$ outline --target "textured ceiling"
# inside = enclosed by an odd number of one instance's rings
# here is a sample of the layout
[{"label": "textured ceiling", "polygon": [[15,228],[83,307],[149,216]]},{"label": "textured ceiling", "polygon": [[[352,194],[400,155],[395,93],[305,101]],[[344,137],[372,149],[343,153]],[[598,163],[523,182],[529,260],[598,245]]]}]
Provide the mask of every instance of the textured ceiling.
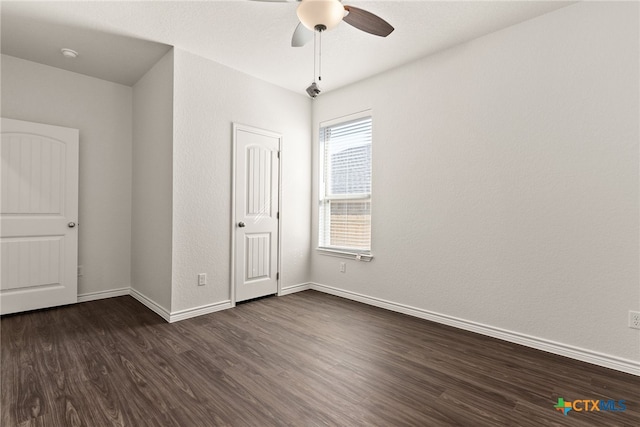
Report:
[{"label": "textured ceiling", "polygon": [[[130,86],[136,83],[171,47],[163,44],[77,26],[72,26],[24,16],[10,16],[3,14],[1,25],[1,39],[2,53],[28,60]],[[67,59],[61,55],[61,48],[70,48],[81,54],[75,59]]]},{"label": "textured ceiling", "polygon": [[[301,93],[313,79],[313,42],[301,48],[290,48],[291,35],[297,23],[296,2],[282,3],[236,0],[232,1],[118,1],[44,2],[2,1],[2,52],[7,54],[125,84],[131,85],[172,45],[288,89]],[[348,1],[344,2],[370,11],[384,18],[397,29],[388,37],[381,38],[363,33],[343,22],[335,29],[324,33],[322,43],[322,87],[325,92],[365,78],[446,48],[535,17],[572,3],[551,1],[500,1],[496,2],[482,1]],[[76,63],[60,58],[58,51],[62,46],[76,50],[81,54]]]}]

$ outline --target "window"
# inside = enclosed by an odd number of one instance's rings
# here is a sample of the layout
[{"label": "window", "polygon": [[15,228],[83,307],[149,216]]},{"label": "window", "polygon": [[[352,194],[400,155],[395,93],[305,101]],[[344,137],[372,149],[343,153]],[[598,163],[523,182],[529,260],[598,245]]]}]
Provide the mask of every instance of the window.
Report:
[{"label": "window", "polygon": [[371,116],[361,116],[321,124],[320,133],[320,152],[321,164],[319,214],[319,248],[354,254],[369,254],[371,246],[371,176],[372,120]]}]

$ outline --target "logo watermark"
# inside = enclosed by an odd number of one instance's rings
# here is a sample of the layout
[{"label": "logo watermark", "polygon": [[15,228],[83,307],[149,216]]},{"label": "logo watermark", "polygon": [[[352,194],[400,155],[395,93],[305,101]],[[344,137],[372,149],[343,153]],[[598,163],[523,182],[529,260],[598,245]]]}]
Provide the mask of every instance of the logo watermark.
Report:
[{"label": "logo watermark", "polygon": [[557,403],[554,407],[557,411],[563,412],[566,417],[570,411],[581,412],[602,412],[606,411],[615,412],[625,411],[626,409],[625,400],[597,400],[585,399],[569,401],[565,401],[563,397],[559,397]]}]

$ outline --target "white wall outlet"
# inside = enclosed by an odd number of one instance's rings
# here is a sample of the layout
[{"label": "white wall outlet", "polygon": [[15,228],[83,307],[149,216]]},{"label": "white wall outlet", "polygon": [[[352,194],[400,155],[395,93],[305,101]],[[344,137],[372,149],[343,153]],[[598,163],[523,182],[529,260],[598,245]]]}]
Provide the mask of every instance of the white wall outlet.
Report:
[{"label": "white wall outlet", "polygon": [[640,312],[634,311],[629,311],[629,327],[631,328],[640,329]]},{"label": "white wall outlet", "polygon": [[200,273],[202,274],[198,274],[198,286],[202,286],[206,285],[206,273]]},{"label": "white wall outlet", "polygon": [[346,273],[346,263],[344,262],[340,262],[340,272],[342,273]]},{"label": "white wall outlet", "polygon": [[83,267],[82,265],[78,265],[77,268],[77,275],[78,277],[83,276]]}]

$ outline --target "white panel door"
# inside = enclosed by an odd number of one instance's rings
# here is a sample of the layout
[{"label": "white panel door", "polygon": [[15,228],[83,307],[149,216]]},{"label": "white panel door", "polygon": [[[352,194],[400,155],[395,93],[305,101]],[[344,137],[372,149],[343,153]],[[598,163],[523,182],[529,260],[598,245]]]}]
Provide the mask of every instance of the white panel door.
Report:
[{"label": "white panel door", "polygon": [[235,180],[234,235],[235,245],[234,266],[235,296],[236,302],[277,293],[278,248],[279,156],[281,136],[270,132],[234,124]]},{"label": "white panel door", "polygon": [[77,302],[77,243],[79,134],[78,130],[9,119],[1,118],[1,202],[0,206],[1,226],[0,251],[1,258],[0,299],[0,313],[5,314],[72,303]]}]

